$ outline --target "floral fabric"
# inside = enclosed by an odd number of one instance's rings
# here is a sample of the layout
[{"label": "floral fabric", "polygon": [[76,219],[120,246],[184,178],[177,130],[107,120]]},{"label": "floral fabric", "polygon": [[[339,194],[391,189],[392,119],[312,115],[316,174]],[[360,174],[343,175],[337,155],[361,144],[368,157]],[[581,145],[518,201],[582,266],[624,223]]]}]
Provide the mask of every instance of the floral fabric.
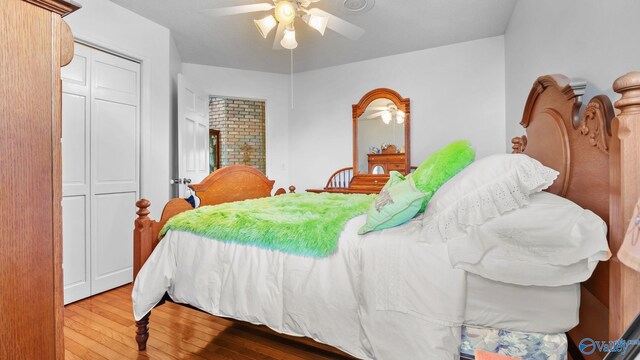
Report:
[{"label": "floral fabric", "polygon": [[476,327],[465,325],[462,329],[461,353],[472,358],[476,349],[478,349],[528,360],[567,360],[567,339],[564,333],[554,334],[526,333],[497,329]]}]

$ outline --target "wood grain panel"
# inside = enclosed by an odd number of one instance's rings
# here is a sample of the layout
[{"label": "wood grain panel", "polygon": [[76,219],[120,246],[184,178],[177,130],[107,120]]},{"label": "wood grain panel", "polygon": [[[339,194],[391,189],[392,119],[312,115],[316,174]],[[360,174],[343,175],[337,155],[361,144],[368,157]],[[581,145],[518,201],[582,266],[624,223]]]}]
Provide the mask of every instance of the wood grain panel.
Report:
[{"label": "wood grain panel", "polygon": [[[632,216],[635,203],[640,195],[640,183],[638,179],[640,175],[640,72],[632,72],[621,77],[614,82],[612,89],[623,96],[614,104],[620,112],[613,121],[612,126],[613,136],[611,140],[611,171],[610,176],[611,182],[610,205],[611,211],[610,234],[610,245],[614,254],[617,254]],[[609,333],[610,339],[617,339],[632,322],[640,310],[640,274],[619,262],[618,258],[613,258],[610,262],[611,268]]]},{"label": "wood grain panel", "polygon": [[69,49],[72,35],[59,16],[75,10],[77,6],[57,0],[3,0],[0,7],[0,72],[0,155],[0,172],[3,176],[3,184],[0,188],[0,197],[3,213],[0,222],[0,321],[0,358],[57,359],[64,358],[63,339],[61,216],[61,94],[60,67],[71,59],[61,52],[61,48]]},{"label": "wood grain panel", "polygon": [[4,175],[0,193],[3,215],[0,219],[0,324],[0,359],[12,359],[18,350],[24,358],[55,358],[55,337],[54,278],[54,222],[52,189],[53,185],[52,142],[52,65],[52,26],[51,13],[19,0],[3,0],[0,9],[0,69],[0,137],[0,173]]}]

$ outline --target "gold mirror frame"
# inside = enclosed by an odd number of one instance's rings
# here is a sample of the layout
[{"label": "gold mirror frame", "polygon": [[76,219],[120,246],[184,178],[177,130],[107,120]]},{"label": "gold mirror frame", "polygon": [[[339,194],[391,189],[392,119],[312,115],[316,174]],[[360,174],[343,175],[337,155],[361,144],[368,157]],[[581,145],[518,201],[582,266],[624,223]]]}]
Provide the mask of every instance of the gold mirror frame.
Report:
[{"label": "gold mirror frame", "polygon": [[353,128],[353,172],[354,176],[388,176],[388,174],[381,175],[365,174],[360,174],[358,168],[358,120],[371,102],[377,99],[384,98],[391,100],[395,104],[397,108],[405,113],[404,130],[405,164],[404,174],[408,174],[411,168],[410,151],[410,99],[401,97],[396,91],[386,88],[378,88],[369,92],[362,97],[358,104],[352,104]]}]

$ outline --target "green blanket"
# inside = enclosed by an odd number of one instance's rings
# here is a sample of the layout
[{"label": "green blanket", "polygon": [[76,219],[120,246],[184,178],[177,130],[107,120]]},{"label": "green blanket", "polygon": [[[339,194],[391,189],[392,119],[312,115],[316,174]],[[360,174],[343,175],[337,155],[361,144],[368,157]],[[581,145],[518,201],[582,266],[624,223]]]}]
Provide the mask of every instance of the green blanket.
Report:
[{"label": "green blanket", "polygon": [[303,193],[299,194],[290,194],[203,207],[182,213],[171,218],[161,231],[161,236],[170,230],[185,231],[220,241],[257,246],[262,248],[276,250],[292,254],[313,257],[323,257],[335,252],[340,233],[348,220],[358,215],[365,213],[374,199],[375,195],[312,193]]}]

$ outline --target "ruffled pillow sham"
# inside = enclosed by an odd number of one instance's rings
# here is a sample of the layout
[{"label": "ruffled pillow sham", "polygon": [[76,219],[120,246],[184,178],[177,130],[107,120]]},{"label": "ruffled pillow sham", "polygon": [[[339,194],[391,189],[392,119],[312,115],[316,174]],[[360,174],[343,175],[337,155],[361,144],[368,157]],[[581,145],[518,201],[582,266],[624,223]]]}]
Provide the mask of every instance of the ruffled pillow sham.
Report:
[{"label": "ruffled pillow sham", "polygon": [[544,192],[531,195],[528,205],[488,220],[482,224],[469,226],[464,234],[447,241],[450,263],[455,267],[495,281],[527,286],[561,286],[578,283],[586,280],[590,277],[598,262],[608,260],[611,255],[607,241],[607,228],[605,222],[595,214],[562,197]]},{"label": "ruffled pillow sham", "polygon": [[464,234],[467,227],[482,224],[488,220],[504,213],[527,205],[531,194],[537,193],[549,187],[557,177],[559,173],[551,168],[546,167],[536,160],[524,154],[497,154],[477,160],[459,173],[442,186],[430,200],[425,213],[425,221],[431,226],[436,226],[445,241]]}]

